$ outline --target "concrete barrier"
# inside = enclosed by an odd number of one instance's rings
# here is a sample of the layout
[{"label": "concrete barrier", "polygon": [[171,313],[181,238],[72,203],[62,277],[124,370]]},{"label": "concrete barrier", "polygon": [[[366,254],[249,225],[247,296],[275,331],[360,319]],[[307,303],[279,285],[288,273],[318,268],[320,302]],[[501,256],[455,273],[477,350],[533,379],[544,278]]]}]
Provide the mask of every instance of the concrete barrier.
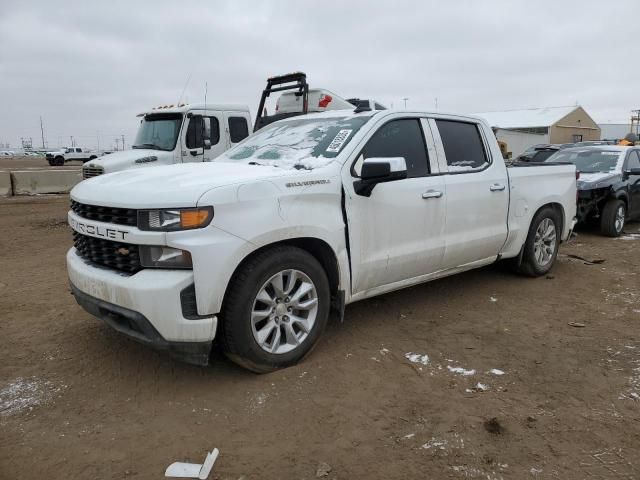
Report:
[{"label": "concrete barrier", "polygon": [[78,183],[82,180],[81,170],[59,169],[61,170],[50,169],[46,170],[24,170],[10,172],[13,179],[13,195],[20,195],[49,194],[54,193],[67,193]]},{"label": "concrete barrier", "polygon": [[11,196],[13,193],[11,175],[9,171],[0,171],[0,196]]}]

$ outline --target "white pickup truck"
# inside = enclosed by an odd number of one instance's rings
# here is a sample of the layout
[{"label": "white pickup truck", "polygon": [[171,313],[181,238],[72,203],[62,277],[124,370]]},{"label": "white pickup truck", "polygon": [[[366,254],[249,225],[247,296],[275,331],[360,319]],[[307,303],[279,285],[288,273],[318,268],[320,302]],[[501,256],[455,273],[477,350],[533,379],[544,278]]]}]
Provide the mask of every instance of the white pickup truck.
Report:
[{"label": "white pickup truck", "polygon": [[66,162],[74,160],[85,162],[95,159],[104,154],[98,151],[79,147],[67,147],[59,150],[46,152],[45,156],[48,162],[52,166],[62,166]]},{"label": "white pickup truck", "polygon": [[356,109],[310,114],[272,123],[222,155],[217,162],[132,170],[85,180],[72,189],[68,221],[73,230],[74,246],[67,253],[68,273],[75,298],[81,306],[122,333],[195,364],[207,364],[215,336],[230,359],[251,370],[265,372],[297,363],[318,341],[332,309],[342,318],[346,304],[506,259],[527,275],[543,275],[552,268],[560,242],[569,239],[576,216],[576,173],[573,164],[544,164],[506,167],[492,131],[483,120],[472,117],[419,112],[373,111],[361,106]]}]

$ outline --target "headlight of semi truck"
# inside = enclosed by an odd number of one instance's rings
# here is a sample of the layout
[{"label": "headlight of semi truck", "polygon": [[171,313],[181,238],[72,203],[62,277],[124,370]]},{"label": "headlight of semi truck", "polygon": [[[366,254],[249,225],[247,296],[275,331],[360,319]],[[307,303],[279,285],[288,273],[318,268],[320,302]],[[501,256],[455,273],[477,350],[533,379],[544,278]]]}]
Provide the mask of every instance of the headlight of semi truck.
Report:
[{"label": "headlight of semi truck", "polygon": [[211,221],[213,217],[213,207],[209,206],[207,207],[175,209],[164,209],[142,210],[138,211],[138,229],[146,231],[176,231],[201,228],[206,227]]},{"label": "headlight of semi truck", "polygon": [[149,246],[143,245],[139,247],[140,262],[143,267],[152,268],[184,269],[188,269],[192,268],[192,260],[190,252],[184,250],[161,246]]}]

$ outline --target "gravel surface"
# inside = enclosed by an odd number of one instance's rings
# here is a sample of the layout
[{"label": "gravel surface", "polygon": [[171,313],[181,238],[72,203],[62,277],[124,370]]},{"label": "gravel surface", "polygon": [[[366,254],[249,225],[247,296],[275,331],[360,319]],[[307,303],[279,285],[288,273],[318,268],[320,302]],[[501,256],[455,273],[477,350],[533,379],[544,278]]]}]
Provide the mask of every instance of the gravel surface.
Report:
[{"label": "gravel surface", "polygon": [[609,239],[584,231],[562,253],[550,276],[534,279],[514,276],[499,264],[351,305],[342,324],[333,320],[314,352],[298,366],[261,377],[239,369],[215,352],[213,366],[202,368],[181,364],[119,335],[80,309],[69,292],[64,256],[72,241],[65,220],[68,196],[0,200],[0,456],[0,478],[57,479],[160,479],[172,461],[202,462],[208,450],[221,449],[211,479],[441,479],[446,478],[519,479],[536,478],[571,479],[640,479],[640,227],[630,223],[624,239]]}]

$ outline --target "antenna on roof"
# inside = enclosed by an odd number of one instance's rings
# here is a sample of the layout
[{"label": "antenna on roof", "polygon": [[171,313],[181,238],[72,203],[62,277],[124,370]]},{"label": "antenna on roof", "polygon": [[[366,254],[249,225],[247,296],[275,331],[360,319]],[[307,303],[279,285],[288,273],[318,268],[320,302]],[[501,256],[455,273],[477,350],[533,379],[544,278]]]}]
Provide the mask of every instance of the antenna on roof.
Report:
[{"label": "antenna on roof", "polygon": [[182,101],[184,94],[189,83],[192,75],[192,72],[189,74],[184,86],[181,94],[177,103],[179,106]]}]

